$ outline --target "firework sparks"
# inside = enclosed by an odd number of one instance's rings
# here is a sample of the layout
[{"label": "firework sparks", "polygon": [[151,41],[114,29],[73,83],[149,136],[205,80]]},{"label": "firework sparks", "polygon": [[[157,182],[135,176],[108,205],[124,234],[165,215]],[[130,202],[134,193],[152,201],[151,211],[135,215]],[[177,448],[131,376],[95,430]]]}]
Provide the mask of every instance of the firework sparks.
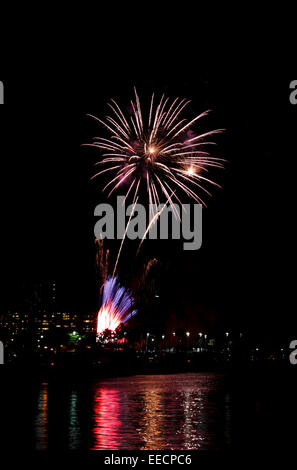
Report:
[{"label": "firework sparks", "polygon": [[109,249],[107,249],[104,245],[104,240],[102,239],[96,239],[96,264],[98,273],[103,284],[104,283],[105,283],[107,279],[108,275],[109,261]]},{"label": "firework sparks", "polygon": [[97,326],[97,334],[100,335],[107,329],[114,332],[120,324],[126,322],[137,313],[137,310],[133,309],[134,300],[130,292],[123,287],[122,288],[118,282],[117,277],[113,277],[109,276],[103,287],[102,300],[102,304],[98,313]]},{"label": "firework sparks", "polygon": [[222,131],[222,129],[213,130],[205,133],[195,134],[192,128],[200,119],[207,115],[208,111],[202,113],[190,120],[181,117],[182,113],[190,101],[177,98],[172,102],[163,95],[160,101],[155,104],[154,93],[151,99],[148,116],[144,118],[138,95],[135,89],[135,100],[131,102],[131,112],[125,115],[116,101],[112,100],[109,104],[113,114],[106,117],[105,121],[93,116],[98,121],[110,132],[110,138],[95,137],[93,143],[87,145],[97,148],[102,152],[102,158],[97,162],[97,166],[104,166],[92,178],[108,173],[112,175],[103,190],[108,190],[108,197],[119,188],[124,189],[127,198],[130,192],[134,193],[133,199],[134,203],[142,185],[146,186],[149,202],[158,206],[161,199],[166,198],[173,205],[170,193],[180,203],[178,192],[185,194],[199,203],[205,204],[201,197],[201,192],[211,193],[204,187],[207,183],[219,186],[213,181],[205,176],[209,167],[223,167],[223,160],[212,156],[205,149],[214,142],[210,141],[209,137]]}]

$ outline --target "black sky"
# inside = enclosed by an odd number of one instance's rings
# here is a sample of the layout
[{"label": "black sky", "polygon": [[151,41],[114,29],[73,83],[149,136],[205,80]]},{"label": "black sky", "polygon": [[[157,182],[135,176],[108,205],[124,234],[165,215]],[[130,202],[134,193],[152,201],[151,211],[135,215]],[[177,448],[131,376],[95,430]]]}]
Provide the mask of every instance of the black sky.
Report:
[{"label": "black sky", "polygon": [[195,253],[182,253],[162,280],[163,304],[185,305],[186,309],[215,311],[218,321],[228,326],[244,325],[269,335],[282,330],[291,332],[297,321],[288,301],[293,297],[292,270],[296,269],[293,260],[292,226],[296,148],[296,108],[289,103],[289,83],[297,77],[282,61],[261,59],[261,55],[238,59],[236,52],[225,61],[209,57],[207,61],[195,60],[194,50],[187,56],[144,63],[140,57],[125,57],[107,64],[100,60],[61,71],[44,69],[28,74],[22,66],[19,75],[9,71],[4,77],[6,105],[0,108],[1,130],[1,193],[2,219],[1,268],[3,281],[2,308],[6,308],[18,296],[18,284],[24,280],[56,279],[60,293],[60,300],[65,309],[94,311],[98,301],[94,275],[95,267],[93,239],[94,207],[100,199],[95,185],[90,180],[94,155],[80,146],[101,131],[85,114],[92,113],[102,117],[105,113],[107,99],[114,97],[124,104],[132,97],[134,84],[144,100],[154,91],[192,99],[193,113],[213,109],[205,124],[208,128],[223,127],[226,131],[218,140],[218,155],[229,160],[225,169],[215,175],[224,188],[216,191],[203,214],[203,247]]}]

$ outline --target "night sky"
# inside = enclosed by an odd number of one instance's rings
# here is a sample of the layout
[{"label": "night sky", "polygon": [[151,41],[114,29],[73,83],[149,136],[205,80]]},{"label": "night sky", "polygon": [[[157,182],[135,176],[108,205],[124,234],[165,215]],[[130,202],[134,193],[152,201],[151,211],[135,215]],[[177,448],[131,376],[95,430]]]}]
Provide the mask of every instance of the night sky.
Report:
[{"label": "night sky", "polygon": [[[205,129],[226,128],[225,132],[217,138],[217,155],[228,160],[225,170],[215,171],[215,178],[224,189],[213,191],[213,197],[207,200],[208,208],[203,211],[203,247],[196,252],[171,253],[170,245],[163,240],[159,248],[164,260],[171,257],[170,269],[165,268],[160,281],[163,316],[175,310],[199,313],[224,328],[246,328],[266,337],[281,335],[293,336],[296,331],[296,315],[290,304],[294,292],[293,275],[296,267],[293,260],[294,168],[296,157],[296,125],[297,107],[289,103],[289,84],[297,76],[274,57],[267,63],[259,51],[258,56],[239,58],[235,55],[219,62],[212,56],[206,61],[196,61],[193,55],[171,58],[148,64],[137,58],[126,57],[122,60],[87,64],[51,71],[44,67],[36,73],[28,74],[22,66],[19,75],[8,73],[4,78],[6,105],[0,108],[1,130],[1,263],[2,279],[1,310],[11,307],[20,294],[19,286],[25,280],[56,279],[61,309],[94,312],[98,305],[98,288],[95,281],[95,262],[93,230],[95,220],[93,214],[95,205],[102,200],[99,181],[90,183],[96,153],[80,146],[101,132],[99,125],[87,117],[87,113],[105,116],[107,99],[114,97],[124,106],[132,96],[134,84],[143,100],[148,100],[152,92],[189,98],[193,114],[210,108],[213,112],[204,122]],[[123,256],[121,271],[129,261]]]}]

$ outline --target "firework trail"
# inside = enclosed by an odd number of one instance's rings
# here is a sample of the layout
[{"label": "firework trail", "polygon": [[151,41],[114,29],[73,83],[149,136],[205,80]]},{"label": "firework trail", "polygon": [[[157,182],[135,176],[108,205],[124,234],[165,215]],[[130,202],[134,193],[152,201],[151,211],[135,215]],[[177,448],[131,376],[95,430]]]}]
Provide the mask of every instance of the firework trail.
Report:
[{"label": "firework trail", "polygon": [[134,300],[130,292],[123,287],[121,287],[116,277],[109,276],[103,287],[102,300],[102,304],[98,313],[97,324],[97,334],[100,335],[107,329],[114,331],[122,323],[126,322],[137,313],[137,310],[133,309]]},{"label": "firework trail", "polygon": [[104,241],[101,237],[101,239],[96,239],[96,262],[97,270],[100,275],[101,280],[103,284],[106,282],[108,274],[109,262],[109,249],[107,249],[104,245]]},{"label": "firework trail", "polygon": [[156,223],[157,219],[159,218],[163,211],[166,207],[169,200],[168,198],[166,202],[163,206],[163,208],[154,215],[153,216],[150,221],[142,238],[140,243],[139,244],[136,254],[136,256],[138,255],[145,238],[147,234],[150,230],[152,226]]},{"label": "firework trail", "polygon": [[112,276],[113,278],[116,271],[117,266],[120,256],[121,252],[128,229],[129,225],[130,222],[135,209],[136,203],[137,205],[137,199],[139,198],[136,198],[135,202],[132,209],[128,222],[126,226],[126,227],[123,238],[119,249],[116,261],[113,272],[113,276]]},{"label": "firework trail", "polygon": [[160,260],[155,257],[141,263],[141,268],[136,276],[137,283],[135,287],[136,297],[139,304],[145,310],[149,313],[150,309],[152,309],[152,299],[154,299],[156,292],[158,292],[160,288]]},{"label": "firework trail", "polygon": [[[223,130],[219,129],[196,135],[192,129],[195,123],[208,114],[208,110],[189,120],[181,117],[183,111],[190,102],[185,99],[177,98],[171,102],[163,95],[156,105],[154,93],[151,99],[148,116],[144,117],[142,111],[139,98],[135,89],[135,100],[131,102],[130,114],[125,115],[115,100],[108,104],[112,111],[112,115],[108,115],[104,121],[94,116],[88,115],[98,120],[110,133],[110,138],[95,137],[93,143],[87,145],[97,148],[102,152],[102,158],[95,164],[103,167],[92,177],[95,178],[103,174],[112,174],[103,191],[108,190],[108,197],[119,188],[124,189],[126,197],[134,192],[133,203],[144,184],[150,204],[160,205],[160,198],[167,198],[174,212],[174,206],[172,200],[173,196],[181,205],[177,192],[184,193],[198,203],[205,204],[200,195],[201,191],[211,194],[204,186],[208,183],[218,185],[205,176],[209,167],[223,167],[223,160],[212,156],[204,149],[208,146],[215,143],[208,139]],[[151,218],[156,214],[152,213]]]},{"label": "firework trail", "polygon": [[159,261],[157,258],[153,258],[143,264],[143,269],[141,273],[139,274],[138,279],[138,283],[137,290],[139,293],[143,293],[148,282],[150,277],[152,276],[152,272],[156,269],[159,263]]}]

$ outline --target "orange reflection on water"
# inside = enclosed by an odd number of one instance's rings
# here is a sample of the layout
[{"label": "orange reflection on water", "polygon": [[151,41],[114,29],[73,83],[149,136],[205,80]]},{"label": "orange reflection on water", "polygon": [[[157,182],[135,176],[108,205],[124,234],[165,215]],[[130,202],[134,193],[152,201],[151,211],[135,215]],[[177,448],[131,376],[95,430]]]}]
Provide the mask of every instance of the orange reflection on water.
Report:
[{"label": "orange reflection on water", "polygon": [[120,442],[119,437],[120,433],[121,421],[119,416],[120,408],[120,398],[118,390],[106,388],[99,388],[95,391],[94,400],[94,408],[93,412],[94,421],[93,434],[94,442],[92,450],[101,450],[108,449],[115,450],[120,448]]},{"label": "orange reflection on water", "polygon": [[35,421],[36,435],[36,446],[37,450],[47,450],[48,446],[48,383],[42,383],[38,399],[37,410],[37,416]]},{"label": "orange reflection on water", "polygon": [[162,401],[160,391],[150,390],[146,390],[144,393],[143,418],[141,424],[140,431],[141,439],[145,442],[141,448],[143,450],[155,450],[162,449],[166,448],[166,443],[164,439],[163,428],[164,414]]}]

